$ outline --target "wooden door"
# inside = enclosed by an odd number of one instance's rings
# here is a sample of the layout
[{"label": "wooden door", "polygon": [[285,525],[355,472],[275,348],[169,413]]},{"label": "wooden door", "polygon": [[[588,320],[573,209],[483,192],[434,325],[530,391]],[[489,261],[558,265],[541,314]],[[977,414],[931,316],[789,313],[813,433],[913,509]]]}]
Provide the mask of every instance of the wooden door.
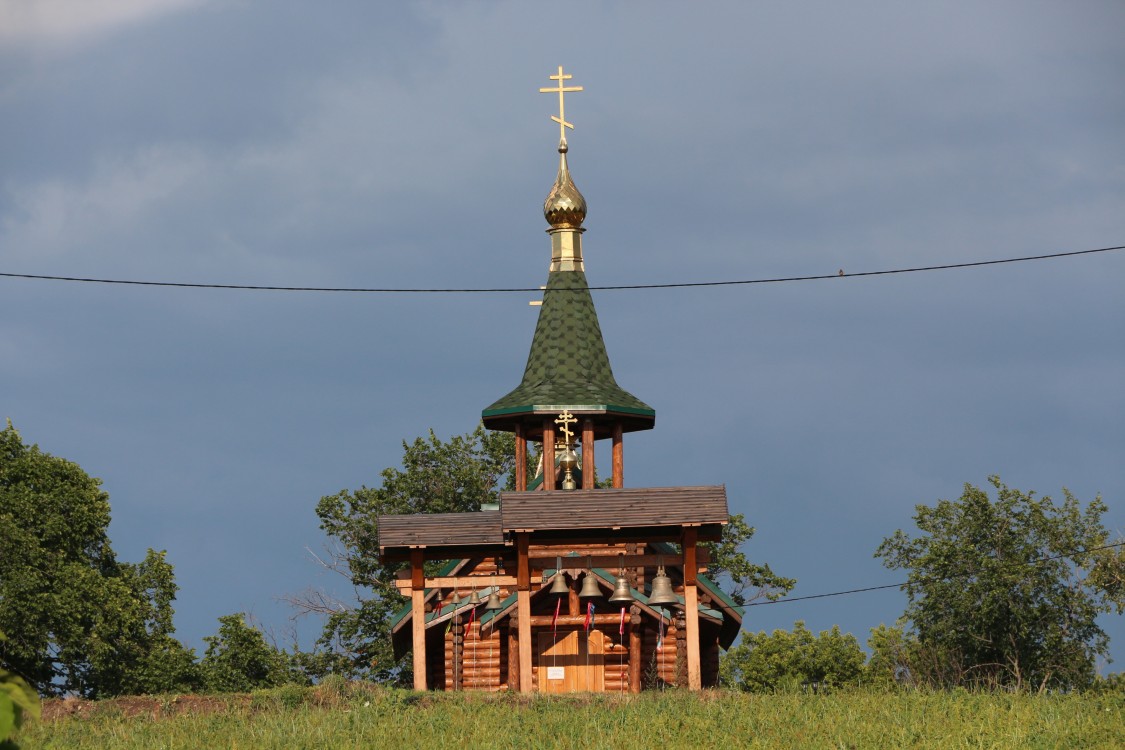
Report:
[{"label": "wooden door", "polygon": [[599,692],[604,691],[604,635],[596,629],[589,632],[579,630],[560,630],[557,635],[549,631],[538,633],[538,691],[550,693]]}]

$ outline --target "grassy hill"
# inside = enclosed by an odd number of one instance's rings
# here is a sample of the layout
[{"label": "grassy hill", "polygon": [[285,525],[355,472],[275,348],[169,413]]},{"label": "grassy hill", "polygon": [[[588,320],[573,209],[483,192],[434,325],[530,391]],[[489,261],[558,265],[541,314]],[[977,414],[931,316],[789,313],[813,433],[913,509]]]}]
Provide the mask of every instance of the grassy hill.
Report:
[{"label": "grassy hill", "polygon": [[316,688],[290,687],[238,696],[176,696],[115,699],[101,702],[51,701],[44,705],[44,722],[25,731],[19,739],[22,748],[108,749],[119,748],[388,748],[622,748],[761,747],[832,748],[1125,748],[1125,693],[1050,695],[855,691],[820,694],[751,695],[723,691],[646,693],[640,696],[588,695],[527,697],[507,694],[422,694],[367,685],[336,683]]}]

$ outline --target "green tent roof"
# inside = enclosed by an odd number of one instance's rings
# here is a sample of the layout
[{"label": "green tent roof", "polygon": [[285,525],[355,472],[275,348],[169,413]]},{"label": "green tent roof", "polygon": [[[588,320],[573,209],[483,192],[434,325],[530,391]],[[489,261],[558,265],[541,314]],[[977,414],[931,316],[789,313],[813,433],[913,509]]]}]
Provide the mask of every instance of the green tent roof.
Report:
[{"label": "green tent roof", "polygon": [[567,408],[577,410],[601,410],[628,414],[654,420],[655,412],[651,407],[620,387],[614,377],[585,275],[583,271],[555,271],[550,273],[523,379],[518,387],[485,409],[482,414],[487,422],[490,417]]}]

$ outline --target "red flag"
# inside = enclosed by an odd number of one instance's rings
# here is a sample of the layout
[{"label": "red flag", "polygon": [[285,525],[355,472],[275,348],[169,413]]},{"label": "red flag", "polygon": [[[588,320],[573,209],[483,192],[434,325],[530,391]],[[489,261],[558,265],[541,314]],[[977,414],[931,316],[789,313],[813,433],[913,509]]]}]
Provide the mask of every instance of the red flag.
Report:
[{"label": "red flag", "polygon": [[584,623],[584,628],[587,632],[590,630],[592,623],[594,611],[594,605],[592,601],[588,602],[586,615]]},{"label": "red flag", "polygon": [[619,630],[619,635],[624,635],[625,631],[626,611],[626,607],[622,607],[621,612]]},{"label": "red flag", "polygon": [[562,598],[557,599],[556,608],[552,621],[552,629],[557,636],[557,620],[559,616]]}]

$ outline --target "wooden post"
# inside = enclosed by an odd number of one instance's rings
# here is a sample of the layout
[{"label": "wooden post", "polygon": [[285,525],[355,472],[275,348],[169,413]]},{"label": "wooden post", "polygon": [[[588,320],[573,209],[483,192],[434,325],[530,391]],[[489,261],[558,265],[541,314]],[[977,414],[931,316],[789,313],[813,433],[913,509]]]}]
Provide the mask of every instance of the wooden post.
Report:
[{"label": "wooden post", "polygon": [[613,425],[612,441],[612,484],[613,488],[623,488],[623,429],[621,423],[617,423]]},{"label": "wooden post", "polygon": [[528,557],[529,537],[527,532],[517,534],[517,551],[518,555],[517,568],[517,611],[518,625],[519,691],[528,694],[533,689],[532,674],[532,650],[530,592],[530,570]]},{"label": "wooden post", "polygon": [[684,560],[683,572],[684,576],[685,610],[688,686],[690,690],[702,690],[697,578],[698,572],[696,553],[697,531],[696,527],[686,527],[683,531],[682,545]]},{"label": "wooden post", "polygon": [[582,461],[583,489],[594,489],[596,476],[595,451],[595,440],[594,423],[592,419],[586,418],[583,423],[582,434]]},{"label": "wooden post", "polygon": [[543,481],[542,486],[545,491],[552,491],[556,489],[555,450],[555,432],[553,423],[549,418],[544,420],[543,439]]},{"label": "wooden post", "polygon": [[522,423],[516,424],[515,435],[515,491],[526,491],[527,487],[527,477],[526,473],[527,463],[527,444]]},{"label": "wooden post", "polygon": [[426,668],[427,664],[424,602],[425,594],[424,584],[423,551],[419,548],[415,548],[411,550],[412,604],[412,632],[414,689],[423,691],[427,689],[427,681]]},{"label": "wooden post", "polygon": [[508,644],[508,686],[509,690],[518,691],[520,687],[519,642],[518,617],[509,617],[508,635],[509,639]]},{"label": "wooden post", "polygon": [[630,692],[640,694],[641,690],[643,669],[642,658],[642,650],[643,622],[638,605],[632,605],[632,615],[630,619],[629,642],[629,663],[628,680]]},{"label": "wooden post", "polygon": [[530,608],[530,591],[517,591],[517,610],[519,633],[519,689],[521,693],[529,693],[533,690],[532,661],[531,619]]}]

